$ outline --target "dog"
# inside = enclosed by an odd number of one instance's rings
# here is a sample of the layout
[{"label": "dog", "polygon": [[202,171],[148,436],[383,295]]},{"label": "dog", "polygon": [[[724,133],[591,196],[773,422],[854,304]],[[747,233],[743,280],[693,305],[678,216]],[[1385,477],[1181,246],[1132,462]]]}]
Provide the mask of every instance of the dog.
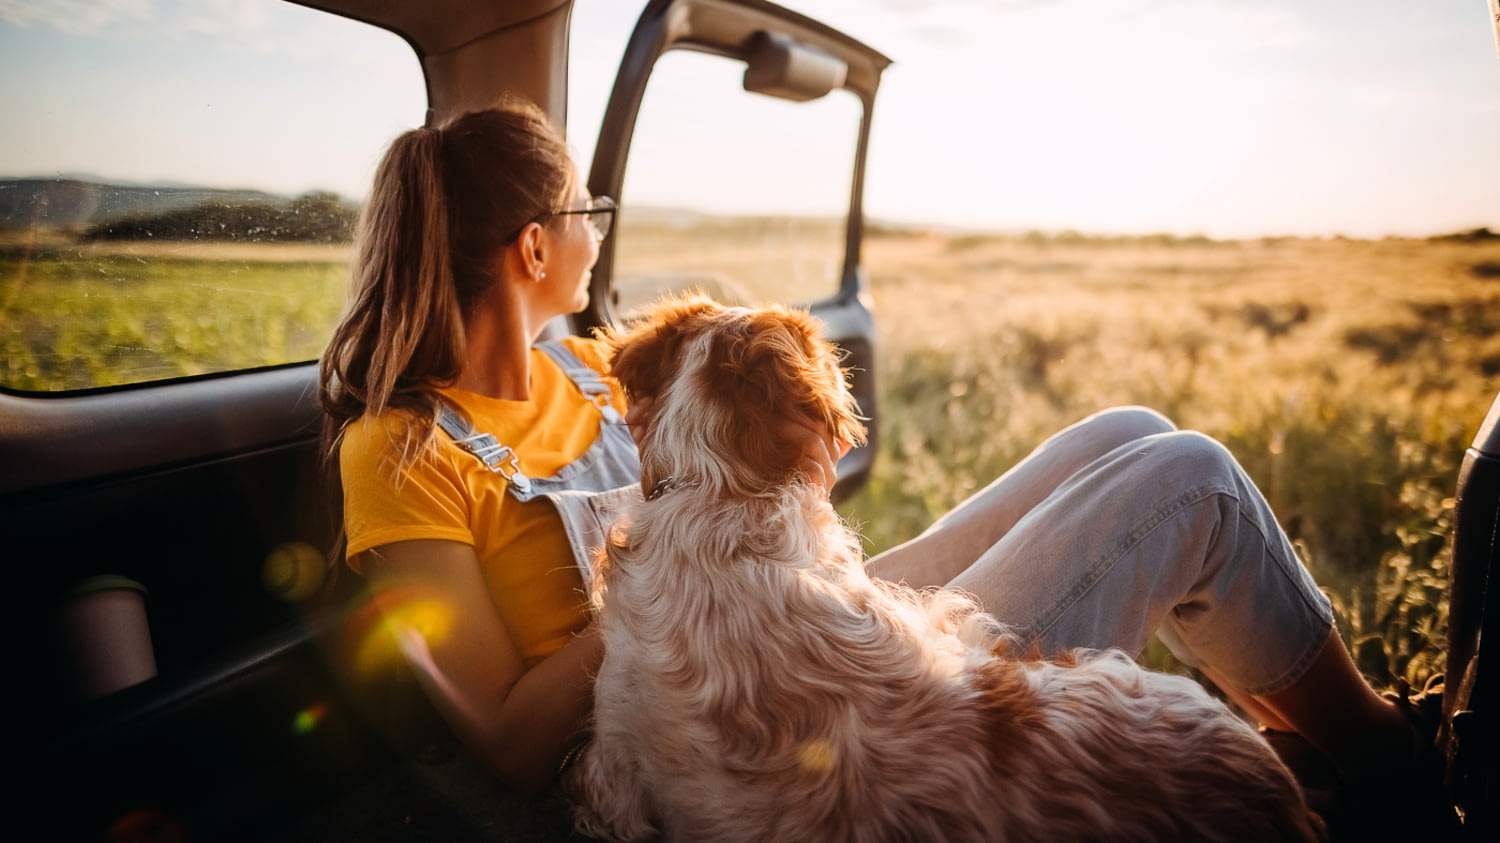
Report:
[{"label": "dog", "polygon": [[650,415],[638,435],[645,497],[614,530],[599,559],[591,594],[606,651],[596,679],[591,739],[565,784],[575,801],[578,830],[604,839],[705,841],[1316,840],[1322,835],[1291,774],[1256,732],[1189,678],[1148,672],[1123,653],[1077,651],[1047,661],[1029,653],[969,596],[947,588],[919,591],[868,576],[858,537],[799,468],[801,445],[778,434],[796,413],[852,444],[865,436],[837,354],[805,311],[723,307],[701,297],[659,303],[636,327],[613,335],[612,371],[629,397],[650,399]]}]

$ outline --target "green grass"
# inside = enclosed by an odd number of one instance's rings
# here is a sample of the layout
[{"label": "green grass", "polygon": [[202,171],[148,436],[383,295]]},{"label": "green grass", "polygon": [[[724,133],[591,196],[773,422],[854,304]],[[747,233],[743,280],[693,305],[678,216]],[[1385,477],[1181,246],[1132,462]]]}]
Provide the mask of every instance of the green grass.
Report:
[{"label": "green grass", "polygon": [[339,262],[145,257],[125,255],[86,256],[65,252],[26,256],[0,252],[0,384],[16,390],[55,391],[117,385],[314,359],[320,353],[344,300],[348,270]]}]

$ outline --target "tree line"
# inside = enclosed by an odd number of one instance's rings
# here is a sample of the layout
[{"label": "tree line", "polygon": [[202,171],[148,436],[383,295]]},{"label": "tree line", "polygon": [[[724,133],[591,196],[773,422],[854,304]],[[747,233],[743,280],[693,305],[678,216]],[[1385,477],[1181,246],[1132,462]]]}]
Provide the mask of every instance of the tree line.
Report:
[{"label": "tree line", "polygon": [[350,240],[360,209],[333,192],[315,191],[297,197],[283,204],[260,201],[208,201],[192,207],[154,213],[133,215],[92,225],[84,235],[87,240],[208,240],[215,241],[340,243]]}]

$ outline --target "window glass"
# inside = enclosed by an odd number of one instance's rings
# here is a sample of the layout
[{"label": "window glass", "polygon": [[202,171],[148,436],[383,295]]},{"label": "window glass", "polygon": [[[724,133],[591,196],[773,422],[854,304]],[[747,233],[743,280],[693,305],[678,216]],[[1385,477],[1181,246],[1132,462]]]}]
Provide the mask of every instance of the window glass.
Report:
[{"label": "window glass", "polygon": [[288,3],[202,3],[181,1],[125,4],[16,3],[0,11],[0,71],[8,81],[0,94],[0,271],[0,387],[28,392],[85,389],[310,360],[319,354],[344,301],[352,226],[379,156],[395,133],[421,122],[426,103],[420,68],[408,45],[390,32]]},{"label": "window glass", "polygon": [[744,63],[684,50],[662,55],[653,71],[635,128],[622,193],[614,277],[616,312],[622,315],[666,292],[701,289],[726,303],[811,303],[838,292],[844,254],[846,220],[862,106],[855,96],[839,89],[817,100],[798,103],[743,91]]}]

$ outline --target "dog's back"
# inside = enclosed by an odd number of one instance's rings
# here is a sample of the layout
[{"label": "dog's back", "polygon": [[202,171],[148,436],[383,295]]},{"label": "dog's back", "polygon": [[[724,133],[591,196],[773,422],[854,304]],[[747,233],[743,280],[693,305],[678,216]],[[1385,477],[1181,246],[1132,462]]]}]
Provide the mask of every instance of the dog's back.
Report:
[{"label": "dog's back", "polygon": [[595,745],[582,774],[595,785],[588,831],[620,839],[813,841],[1119,839],[1190,840],[1313,840],[1320,836],[1291,778],[1262,740],[1189,679],[1146,672],[1120,652],[1070,654],[1064,664],[992,653],[1008,641],[967,598],[948,592],[921,593],[872,580],[863,572],[854,538],[814,488],[790,487],[777,497],[747,501],[710,500],[685,489],[637,509],[626,541],[610,549],[601,584],[600,618],[608,654],[598,682]]},{"label": "dog's back", "polygon": [[[772,496],[741,501],[709,500],[687,488],[638,508],[623,546],[612,547],[604,571],[600,619],[608,653],[597,684],[595,745],[586,779],[630,784],[610,793],[632,807],[619,813],[662,823],[672,839],[865,840],[917,839],[992,840],[1000,836],[989,794],[978,784],[988,778],[986,734],[968,669],[984,657],[984,649],[964,646],[954,632],[971,606],[955,595],[941,607],[909,591],[871,582],[862,569],[855,539],[817,489],[793,484]],[[632,840],[646,828],[620,829],[620,817],[600,816],[613,834]]]},{"label": "dog's back", "polygon": [[1065,653],[1056,661],[1001,656],[978,668],[981,704],[986,716],[996,794],[1010,840],[1083,840],[1310,841],[1323,839],[1322,823],[1305,807],[1297,781],[1256,733],[1189,678],[1146,671],[1122,651],[1077,651]]}]

